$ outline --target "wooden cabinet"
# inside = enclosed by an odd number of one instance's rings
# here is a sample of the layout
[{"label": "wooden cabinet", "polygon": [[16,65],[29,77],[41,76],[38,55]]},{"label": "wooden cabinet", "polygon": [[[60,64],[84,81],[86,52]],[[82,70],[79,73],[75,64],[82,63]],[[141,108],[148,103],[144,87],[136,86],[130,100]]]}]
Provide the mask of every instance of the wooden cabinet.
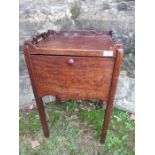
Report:
[{"label": "wooden cabinet", "polygon": [[88,31],[84,30],[56,32],[50,29],[47,33],[43,33],[33,38],[32,40],[25,42],[24,49],[25,58],[29,72],[32,86],[38,108],[39,113],[41,122],[43,128],[44,134],[47,138],[49,135],[48,126],[46,120],[43,103],[42,101],[42,97],[48,95],[55,95],[58,101],[72,99],[78,99],[82,100],[89,99],[98,99],[102,101],[107,101],[107,106],[103,126],[101,138],[101,143],[104,143],[106,134],[108,127],[112,110],[115,93],[120,70],[123,57],[123,46],[120,44],[113,44],[111,35],[111,31],[103,32]]}]

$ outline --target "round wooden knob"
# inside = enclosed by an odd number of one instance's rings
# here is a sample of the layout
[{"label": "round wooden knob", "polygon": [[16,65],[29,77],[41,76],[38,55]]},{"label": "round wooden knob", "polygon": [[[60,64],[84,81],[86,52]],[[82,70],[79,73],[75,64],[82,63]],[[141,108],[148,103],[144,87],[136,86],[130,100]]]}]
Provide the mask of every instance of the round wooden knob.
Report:
[{"label": "round wooden knob", "polygon": [[67,63],[70,65],[74,65],[75,64],[75,60],[72,58],[71,58],[67,60]]}]

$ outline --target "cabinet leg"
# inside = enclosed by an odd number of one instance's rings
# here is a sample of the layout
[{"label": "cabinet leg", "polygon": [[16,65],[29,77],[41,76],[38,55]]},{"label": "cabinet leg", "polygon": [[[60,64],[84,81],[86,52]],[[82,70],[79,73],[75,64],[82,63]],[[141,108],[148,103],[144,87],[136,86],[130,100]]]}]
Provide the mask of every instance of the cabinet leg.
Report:
[{"label": "cabinet leg", "polygon": [[113,104],[109,103],[107,103],[107,105],[104,118],[104,123],[103,124],[101,138],[100,143],[102,143],[102,145],[105,141],[106,136],[110,121],[110,117],[112,112]]},{"label": "cabinet leg", "polygon": [[42,98],[37,98],[36,101],[38,109],[39,114],[42,127],[43,131],[45,137],[49,137],[49,133],[48,126],[45,113],[44,107],[43,103]]},{"label": "cabinet leg", "polygon": [[103,101],[101,100],[99,100],[99,106],[101,109],[103,105]]},{"label": "cabinet leg", "polygon": [[56,104],[56,105],[60,105],[61,103],[61,99],[60,98],[56,96],[56,102],[55,100]]}]

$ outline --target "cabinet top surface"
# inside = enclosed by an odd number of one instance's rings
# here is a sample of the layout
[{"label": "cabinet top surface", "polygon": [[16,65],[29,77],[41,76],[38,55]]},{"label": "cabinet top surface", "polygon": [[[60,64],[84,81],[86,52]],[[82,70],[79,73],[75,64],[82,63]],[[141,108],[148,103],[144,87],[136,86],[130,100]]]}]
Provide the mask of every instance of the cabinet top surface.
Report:
[{"label": "cabinet top surface", "polygon": [[103,32],[88,31],[84,30],[68,31],[55,32],[55,31],[50,30],[46,33],[43,33],[33,38],[32,43],[39,49],[50,49],[48,50],[56,49],[75,50],[79,50],[77,49],[84,50],[109,50],[109,48],[113,46],[113,43],[111,35],[111,31]]}]

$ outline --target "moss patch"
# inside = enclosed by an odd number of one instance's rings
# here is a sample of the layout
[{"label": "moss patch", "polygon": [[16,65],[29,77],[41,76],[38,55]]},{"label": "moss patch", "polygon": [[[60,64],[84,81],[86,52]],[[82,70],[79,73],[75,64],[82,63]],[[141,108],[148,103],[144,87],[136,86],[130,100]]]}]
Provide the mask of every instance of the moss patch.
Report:
[{"label": "moss patch", "polygon": [[80,7],[76,2],[73,6],[72,4],[71,11],[70,9],[72,16],[72,18],[75,19],[80,15]]}]

